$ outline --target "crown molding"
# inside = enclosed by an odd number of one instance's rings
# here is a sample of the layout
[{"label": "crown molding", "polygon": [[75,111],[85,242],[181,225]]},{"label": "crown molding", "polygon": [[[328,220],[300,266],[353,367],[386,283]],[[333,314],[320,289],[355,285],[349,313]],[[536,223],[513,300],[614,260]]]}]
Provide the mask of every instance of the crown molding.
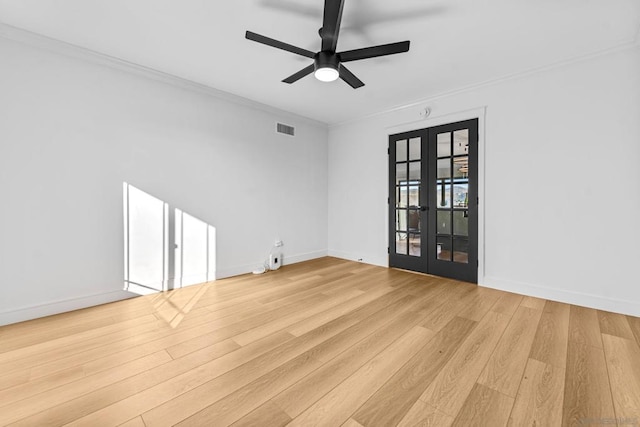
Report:
[{"label": "crown molding", "polygon": [[326,128],[329,127],[327,123],[284,110],[205,85],[151,68],[136,64],[119,58],[104,54],[82,47],[19,28],[0,22],[0,37],[47,51],[125,72],[183,89],[195,92],[249,108],[288,118],[292,120]]},{"label": "crown molding", "polygon": [[444,98],[496,85],[508,81],[517,79],[560,68],[585,61],[608,55],[633,49],[640,47],[640,29],[635,39],[604,49],[559,61],[543,66],[537,67],[522,71],[505,75],[500,77],[446,91],[408,103],[395,106],[388,109],[334,124],[329,124],[330,129],[337,128],[365,120],[382,116],[391,113],[400,111],[414,107],[423,106],[428,103]]}]

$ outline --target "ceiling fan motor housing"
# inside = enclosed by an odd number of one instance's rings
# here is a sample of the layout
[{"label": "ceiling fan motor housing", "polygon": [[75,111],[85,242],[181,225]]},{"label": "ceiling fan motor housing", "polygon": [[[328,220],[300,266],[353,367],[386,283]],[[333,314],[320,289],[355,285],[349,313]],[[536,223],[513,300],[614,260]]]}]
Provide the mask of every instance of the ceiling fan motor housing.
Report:
[{"label": "ceiling fan motor housing", "polygon": [[314,57],[314,70],[316,71],[322,68],[331,68],[339,71],[340,64],[338,57],[335,52],[321,51],[316,53]]}]

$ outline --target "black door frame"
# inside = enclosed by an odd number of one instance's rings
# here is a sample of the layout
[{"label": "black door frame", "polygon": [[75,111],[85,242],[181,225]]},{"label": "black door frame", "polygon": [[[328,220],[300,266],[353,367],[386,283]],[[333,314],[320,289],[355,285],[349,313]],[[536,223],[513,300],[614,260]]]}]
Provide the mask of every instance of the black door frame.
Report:
[{"label": "black door frame", "polygon": [[[478,255],[480,242],[479,235],[479,150],[479,118],[473,118],[411,131],[389,135],[389,251],[389,266],[477,283],[479,266]],[[437,134],[456,131],[460,129],[469,129],[469,173],[468,203],[465,210],[470,219],[468,233],[469,237],[468,264],[438,260],[435,253],[436,239],[437,195],[435,189],[430,188],[437,182],[437,149],[436,138]],[[422,227],[420,238],[421,256],[410,256],[396,253],[396,197],[397,191],[395,142],[416,137],[422,138],[421,148],[422,160],[420,194],[420,215]]]}]

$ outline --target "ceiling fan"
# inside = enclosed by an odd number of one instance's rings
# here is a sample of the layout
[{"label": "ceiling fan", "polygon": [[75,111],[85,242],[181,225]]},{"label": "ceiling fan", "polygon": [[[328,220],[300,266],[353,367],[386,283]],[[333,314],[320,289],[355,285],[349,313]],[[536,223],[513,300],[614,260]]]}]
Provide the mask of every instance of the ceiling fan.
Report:
[{"label": "ceiling fan", "polygon": [[320,51],[316,53],[264,36],[248,31],[246,33],[246,38],[250,40],[313,59],[315,62],[281,81],[291,84],[313,72],[317,79],[325,82],[334,81],[339,77],[355,89],[364,86],[364,83],[346,68],[342,63],[346,62],[383,56],[406,52],[409,50],[410,41],[399,42],[340,52],[336,52],[338,37],[344,4],[344,0],[325,0],[323,22],[319,32],[322,42]]}]

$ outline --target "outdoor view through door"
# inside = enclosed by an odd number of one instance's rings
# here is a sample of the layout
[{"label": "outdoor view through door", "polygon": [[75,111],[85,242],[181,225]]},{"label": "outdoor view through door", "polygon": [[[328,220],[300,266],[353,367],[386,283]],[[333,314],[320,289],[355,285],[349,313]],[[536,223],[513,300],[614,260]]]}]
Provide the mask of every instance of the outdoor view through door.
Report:
[{"label": "outdoor view through door", "polygon": [[432,274],[477,283],[478,185],[478,119],[444,125],[389,136],[389,174],[390,178],[389,197],[389,266]]}]

